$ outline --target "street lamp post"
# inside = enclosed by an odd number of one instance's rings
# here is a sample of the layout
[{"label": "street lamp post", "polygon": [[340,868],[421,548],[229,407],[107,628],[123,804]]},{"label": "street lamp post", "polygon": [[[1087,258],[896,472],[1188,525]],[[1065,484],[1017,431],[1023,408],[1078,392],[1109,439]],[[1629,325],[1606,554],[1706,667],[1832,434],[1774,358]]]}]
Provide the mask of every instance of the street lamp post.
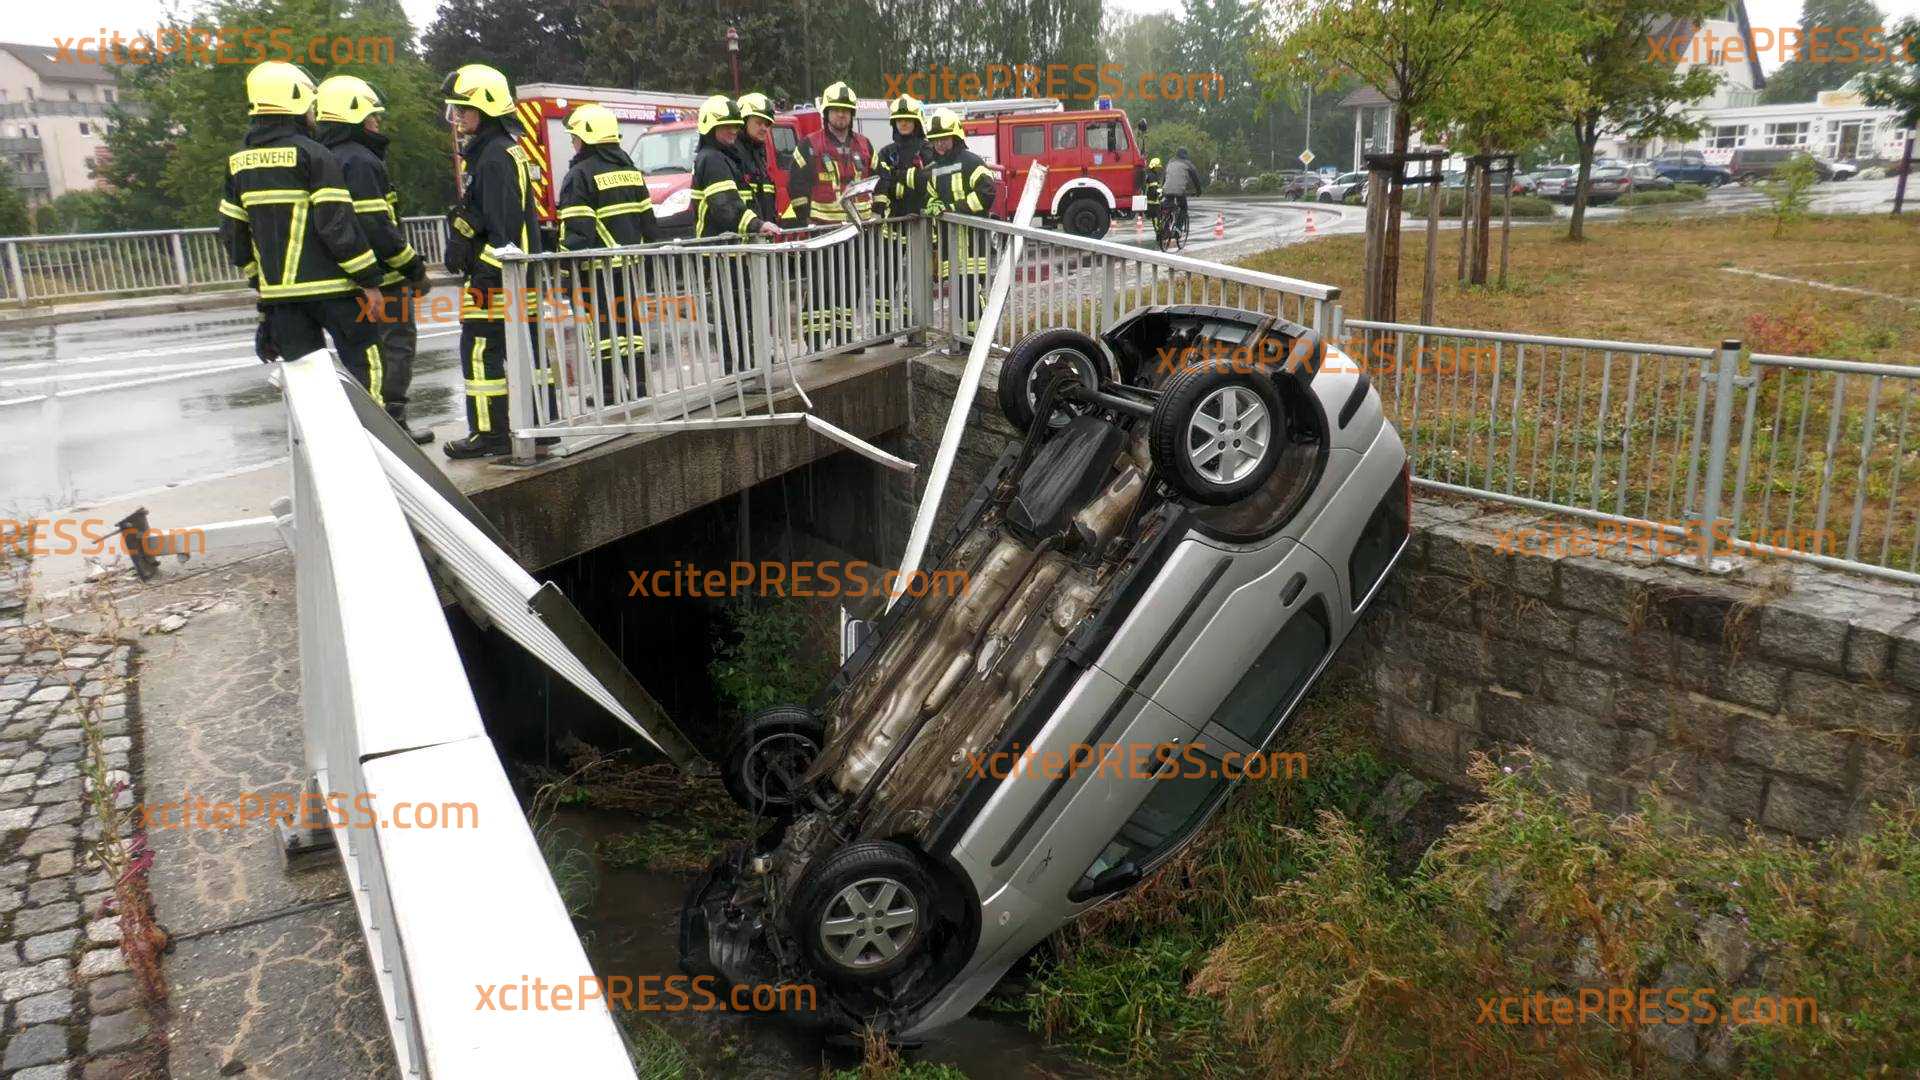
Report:
[{"label": "street lamp post", "polygon": [[729,26],[726,32],[726,41],[731,71],[733,90],[734,95],[738,96],[741,92],[741,86],[739,64],[739,33],[736,27]]}]

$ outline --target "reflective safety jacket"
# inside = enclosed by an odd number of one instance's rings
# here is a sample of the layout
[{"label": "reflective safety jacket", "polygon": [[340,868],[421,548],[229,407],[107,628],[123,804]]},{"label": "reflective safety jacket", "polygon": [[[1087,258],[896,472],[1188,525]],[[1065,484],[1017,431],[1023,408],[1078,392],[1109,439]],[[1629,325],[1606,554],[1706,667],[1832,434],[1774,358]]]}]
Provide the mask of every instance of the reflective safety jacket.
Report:
[{"label": "reflective safety jacket", "polygon": [[864,135],[850,130],[846,142],[839,142],[826,128],[810,133],[795,146],[788,178],[789,216],[800,227],[814,222],[836,224],[847,220],[838,200],[847,186],[876,172],[878,163],[872,144]]},{"label": "reflective safety jacket", "polygon": [[232,264],[242,269],[266,304],[348,295],[380,283],[383,270],[359,225],[337,160],[322,144],[309,136],[299,120],[281,115],[257,118],[246,135],[245,148],[229,156],[223,196],[218,207],[221,217],[220,238]]},{"label": "reflective safety jacket", "polygon": [[558,202],[558,216],[562,230],[558,246],[564,251],[638,245],[663,238],[655,217],[644,173],[636,167],[629,156],[615,144],[588,146],[574,158],[564,179]]},{"label": "reflective safety jacket", "polygon": [[744,190],[743,162],[738,155],[724,147],[709,134],[700,137],[691,184],[691,195],[695,208],[694,237],[734,234],[743,238],[754,234],[761,220],[749,201],[752,193]]},{"label": "reflective safety jacket", "polygon": [[899,136],[877,153],[877,170],[880,181],[873,198],[873,212],[877,217],[904,216],[918,213],[922,210],[921,194],[916,188],[917,171],[923,168],[931,155],[923,135],[917,133],[910,136]]},{"label": "reflective safety jacket", "polygon": [[[530,178],[534,167],[500,120],[489,118],[462,148],[464,184],[454,226],[470,253],[457,268],[464,275],[461,308],[462,321],[498,321],[507,318],[500,249],[511,245],[530,255],[542,251],[539,224]],[[534,310],[532,289],[522,299],[529,318]]]},{"label": "reflective safety jacket", "polygon": [[318,140],[334,154],[340,165],[355,215],[384,271],[381,286],[395,285],[414,275],[414,265],[423,261],[401,230],[397,213],[398,194],[390,180],[384,159],[388,138],[382,134],[365,130],[363,126],[336,122],[324,122],[317,125]]},{"label": "reflective safety jacket", "polygon": [[736,144],[742,172],[742,197],[761,220],[776,220],[779,215],[777,201],[777,187],[770,164],[772,150],[770,145],[755,142],[743,134]]},{"label": "reflective safety jacket", "polygon": [[992,171],[981,157],[956,140],[954,148],[945,156],[931,157],[927,164],[919,170],[920,182],[918,186],[927,213],[935,215],[951,210],[977,215],[987,215],[995,204],[996,186]]}]

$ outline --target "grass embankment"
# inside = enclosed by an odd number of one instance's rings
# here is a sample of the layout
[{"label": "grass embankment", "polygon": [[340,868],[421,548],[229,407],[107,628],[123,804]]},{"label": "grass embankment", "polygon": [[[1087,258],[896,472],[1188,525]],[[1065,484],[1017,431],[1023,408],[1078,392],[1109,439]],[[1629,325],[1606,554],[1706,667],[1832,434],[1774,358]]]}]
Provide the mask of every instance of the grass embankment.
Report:
[{"label": "grass embankment", "polygon": [[[1560,225],[1514,229],[1510,237],[1509,288],[1461,286],[1454,279],[1459,237],[1441,234],[1435,323],[1468,328],[1710,347],[1727,338],[1742,339],[1758,351],[1786,351],[1896,364],[1920,364],[1920,216],[1819,216],[1790,226],[1783,238],[1772,239],[1772,219],[1754,216],[1588,223],[1586,242],[1570,243]],[[1282,248],[1241,260],[1248,267],[1342,287],[1349,318],[1361,312],[1364,237],[1344,234]],[[1403,222],[1399,296],[1401,321],[1418,321],[1425,252],[1421,229]],[[1727,267],[1891,294],[1914,303],[1833,291],[1730,272]],[[1804,328],[1795,341],[1754,340],[1756,318]],[[1497,275],[1497,235],[1492,270]]]}]

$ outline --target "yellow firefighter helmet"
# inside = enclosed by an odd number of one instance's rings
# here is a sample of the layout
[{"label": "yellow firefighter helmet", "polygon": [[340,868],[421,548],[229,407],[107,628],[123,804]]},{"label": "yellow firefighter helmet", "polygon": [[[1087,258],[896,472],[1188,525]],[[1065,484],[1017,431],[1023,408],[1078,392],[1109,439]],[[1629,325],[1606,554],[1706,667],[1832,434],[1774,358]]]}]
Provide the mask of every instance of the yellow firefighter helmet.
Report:
[{"label": "yellow firefighter helmet", "polygon": [[892,121],[911,120],[921,123],[924,129],[925,117],[921,102],[909,95],[901,95],[890,102],[890,117]]},{"label": "yellow firefighter helmet", "polygon": [[817,104],[823,116],[829,108],[844,108],[851,111],[857,109],[858,99],[850,85],[844,81],[839,81],[830,85],[822,92]]},{"label": "yellow firefighter helmet", "polygon": [[697,129],[699,134],[706,135],[720,127],[732,125],[737,126],[744,123],[739,107],[735,101],[725,95],[713,95],[704,101],[698,113]]},{"label": "yellow firefighter helmet", "polygon": [[595,103],[584,103],[575,108],[565,122],[564,127],[571,134],[578,137],[587,145],[618,143],[620,136],[619,121],[610,109],[603,105]]},{"label": "yellow firefighter helmet", "polygon": [[959,138],[963,137],[960,115],[951,109],[942,107],[935,109],[928,120],[926,127],[926,137],[931,140],[946,137]]},{"label": "yellow firefighter helmet", "polygon": [[750,92],[738,98],[737,106],[744,119],[758,117],[771,123],[773,119],[773,109],[771,101],[766,94],[758,92]]},{"label": "yellow firefighter helmet", "polygon": [[280,61],[266,61],[255,66],[246,77],[245,84],[251,115],[278,115],[303,116],[315,106],[316,84],[305,70],[295,65]]},{"label": "yellow firefighter helmet", "polygon": [[489,117],[504,117],[514,112],[514,104],[511,90],[506,76],[493,67],[478,63],[464,65],[447,76],[441,87],[444,102],[449,105],[473,107]]},{"label": "yellow firefighter helmet", "polygon": [[316,120],[360,125],[371,114],[385,111],[384,106],[373,88],[361,78],[348,75],[333,75],[321,81],[316,90],[317,109]]}]

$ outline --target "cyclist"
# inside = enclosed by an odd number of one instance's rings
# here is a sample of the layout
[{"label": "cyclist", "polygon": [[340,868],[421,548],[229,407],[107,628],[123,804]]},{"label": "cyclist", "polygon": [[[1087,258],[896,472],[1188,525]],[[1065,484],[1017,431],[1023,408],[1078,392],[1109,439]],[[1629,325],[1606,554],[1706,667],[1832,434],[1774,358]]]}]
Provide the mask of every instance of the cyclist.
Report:
[{"label": "cyclist", "polygon": [[1178,216],[1178,223],[1181,233],[1185,234],[1188,230],[1188,197],[1202,194],[1203,186],[1198,169],[1191,161],[1187,147],[1177,149],[1173,162],[1168,163],[1163,188],[1164,198],[1171,202]]}]

